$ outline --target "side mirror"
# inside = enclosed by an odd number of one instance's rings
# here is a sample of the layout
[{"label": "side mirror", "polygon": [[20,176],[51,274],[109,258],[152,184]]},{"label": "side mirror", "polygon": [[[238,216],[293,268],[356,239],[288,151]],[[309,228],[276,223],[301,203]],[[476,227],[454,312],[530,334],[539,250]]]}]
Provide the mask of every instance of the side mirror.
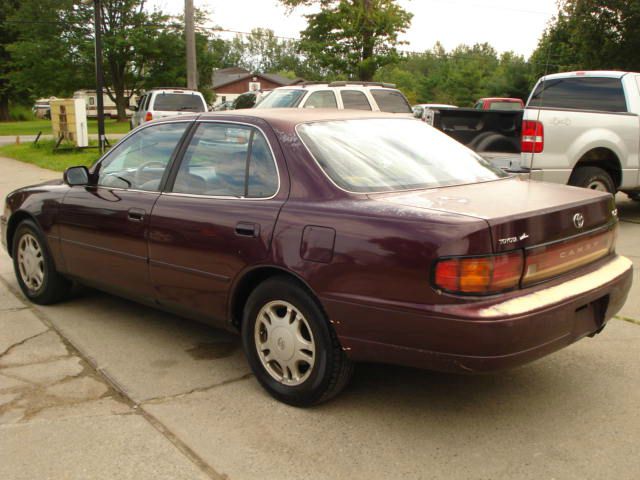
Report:
[{"label": "side mirror", "polygon": [[89,184],[89,173],[87,167],[83,166],[74,166],[76,167],[71,167],[66,170],[63,175],[64,182],[70,186],[80,186]]}]

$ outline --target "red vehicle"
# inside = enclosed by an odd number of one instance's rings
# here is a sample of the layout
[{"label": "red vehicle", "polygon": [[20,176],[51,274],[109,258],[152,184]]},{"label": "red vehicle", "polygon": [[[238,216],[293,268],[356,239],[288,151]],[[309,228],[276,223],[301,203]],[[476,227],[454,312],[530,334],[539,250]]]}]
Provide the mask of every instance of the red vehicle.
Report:
[{"label": "red vehicle", "polygon": [[524,103],[522,99],[514,98],[508,98],[494,97],[492,98],[483,98],[478,100],[474,106],[475,109],[484,110],[524,110]]},{"label": "red vehicle", "polygon": [[348,381],[356,361],[385,362],[453,372],[480,372],[511,367],[537,359],[598,331],[623,306],[631,285],[632,263],[615,253],[616,211],[612,195],[601,192],[522,180],[508,176],[444,134],[419,121],[382,113],[283,109],[212,113],[161,120],[137,128],[90,168],[70,167],[62,180],[19,189],[8,196],[1,222],[3,243],[12,257],[18,282],[25,296],[35,303],[48,304],[64,299],[73,280],[241,333],[248,361],[260,383],[276,398],[294,405],[312,405],[336,395]]}]

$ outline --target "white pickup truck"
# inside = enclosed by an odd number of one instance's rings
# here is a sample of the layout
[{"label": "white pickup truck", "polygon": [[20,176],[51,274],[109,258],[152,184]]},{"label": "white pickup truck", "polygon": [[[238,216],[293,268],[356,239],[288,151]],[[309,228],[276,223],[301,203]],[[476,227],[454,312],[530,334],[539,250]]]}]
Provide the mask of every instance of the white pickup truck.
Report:
[{"label": "white pickup truck", "polygon": [[548,75],[539,80],[529,98],[522,118],[521,157],[510,165],[510,170],[529,172],[532,179],[567,184],[612,192],[623,191],[635,200],[640,200],[639,154],[640,144],[640,73],[609,71],[586,71]]}]

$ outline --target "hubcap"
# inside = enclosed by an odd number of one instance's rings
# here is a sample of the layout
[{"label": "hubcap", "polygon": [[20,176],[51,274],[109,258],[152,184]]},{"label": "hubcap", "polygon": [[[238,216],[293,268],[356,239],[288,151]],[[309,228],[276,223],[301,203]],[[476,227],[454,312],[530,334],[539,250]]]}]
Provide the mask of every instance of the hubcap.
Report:
[{"label": "hubcap", "polygon": [[307,321],[299,310],[290,303],[278,300],[270,302],[263,306],[259,312],[256,320],[254,334],[256,349],[261,362],[270,376],[280,383],[289,386],[294,386],[303,383],[311,374],[315,361],[315,344],[312,332]]},{"label": "hubcap", "polygon": [[587,188],[598,191],[608,192],[607,186],[601,181],[598,180],[594,180],[588,184]]},{"label": "hubcap", "polygon": [[44,277],[44,262],[42,250],[37,240],[33,235],[26,233],[20,239],[18,249],[18,260],[19,272],[22,280],[29,290],[34,291],[39,290],[43,283]]}]

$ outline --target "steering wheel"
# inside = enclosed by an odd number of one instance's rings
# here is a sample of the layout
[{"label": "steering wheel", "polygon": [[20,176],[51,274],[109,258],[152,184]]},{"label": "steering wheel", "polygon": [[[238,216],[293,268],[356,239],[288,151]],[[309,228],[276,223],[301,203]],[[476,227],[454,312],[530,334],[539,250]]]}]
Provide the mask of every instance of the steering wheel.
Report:
[{"label": "steering wheel", "polygon": [[154,167],[160,167],[164,169],[166,167],[166,163],[158,160],[149,160],[151,161],[144,162],[137,167],[134,174],[135,184],[136,186],[140,186],[145,181],[150,180],[144,178],[143,173],[146,168]]}]

